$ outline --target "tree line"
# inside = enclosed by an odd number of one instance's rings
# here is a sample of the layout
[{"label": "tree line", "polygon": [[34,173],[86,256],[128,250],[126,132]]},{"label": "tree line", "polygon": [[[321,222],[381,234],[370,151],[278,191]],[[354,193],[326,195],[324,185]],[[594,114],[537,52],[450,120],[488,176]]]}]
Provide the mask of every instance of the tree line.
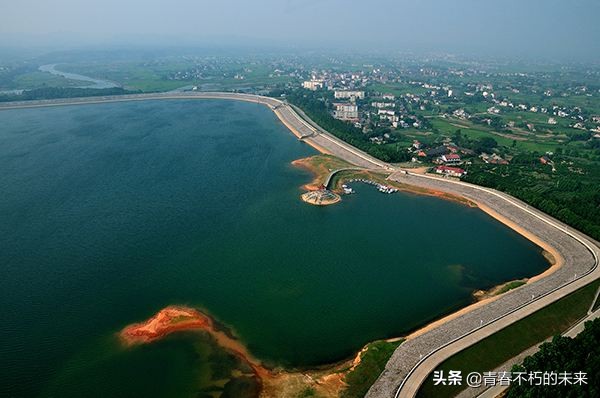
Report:
[{"label": "tree line", "polygon": [[563,385],[537,385],[525,382],[520,385],[513,383],[508,391],[507,398],[558,398],[562,397],[573,398],[600,397],[600,318],[586,322],[584,331],[574,338],[559,336],[554,337],[552,341],[542,344],[539,351],[533,355],[526,358],[521,365],[516,365],[512,368],[512,372],[553,372],[557,374],[568,373],[573,377],[577,373],[583,372],[586,376],[586,383],[578,383]]}]

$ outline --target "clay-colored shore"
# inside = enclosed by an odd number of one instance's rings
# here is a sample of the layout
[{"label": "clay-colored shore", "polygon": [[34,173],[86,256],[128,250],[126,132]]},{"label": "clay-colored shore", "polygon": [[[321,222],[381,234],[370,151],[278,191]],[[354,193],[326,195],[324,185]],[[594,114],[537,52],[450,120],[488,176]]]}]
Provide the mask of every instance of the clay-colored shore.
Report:
[{"label": "clay-colored shore", "polygon": [[170,306],[161,310],[146,321],[129,325],[120,331],[119,336],[125,347],[138,344],[147,344],[159,340],[172,333],[192,330],[201,331],[209,334],[220,347],[233,354],[250,367],[261,386],[261,397],[269,398],[274,397],[296,397],[309,387],[322,397],[338,397],[346,386],[344,379],[347,373],[353,370],[359,364],[364,348],[353,359],[319,369],[303,371],[289,371],[282,369],[270,369],[265,366],[249,352],[244,344],[234,337],[232,333],[226,330],[222,330],[215,326],[216,322],[208,315],[198,310],[182,306]]},{"label": "clay-colored shore", "polygon": [[[449,200],[472,207],[477,207],[493,218],[504,224],[540,247],[544,250],[544,255],[551,266],[540,274],[527,279],[526,283],[531,283],[536,281],[549,275],[557,270],[564,264],[564,260],[558,251],[553,247],[534,234],[507,218],[503,216],[488,206],[464,197],[440,191],[403,184],[381,178],[378,174],[368,170],[359,173],[368,178],[393,186],[405,192],[438,197],[442,199]],[[447,322],[499,298],[502,294],[483,294],[476,302],[426,325],[414,331],[407,336],[406,339],[414,338]],[[306,188],[312,187],[320,185],[327,175],[320,166],[312,160],[321,155],[297,160],[292,163],[313,172],[314,178],[311,183],[304,186]],[[490,290],[496,289],[504,285],[504,283],[496,287]]]},{"label": "clay-colored shore", "polygon": [[327,177],[333,170],[337,169],[346,168],[352,166],[351,164],[331,155],[325,154],[322,154],[295,160],[291,164],[308,171],[313,175],[313,181],[303,185],[302,188],[309,191],[312,191],[321,189]]},{"label": "clay-colored shore", "polygon": [[[440,191],[433,190],[400,183],[386,179],[389,173],[376,170],[363,169],[365,170],[353,170],[341,173],[336,185],[332,190],[340,194],[340,186],[346,181],[353,178],[363,178],[378,182],[385,185],[392,186],[404,192],[422,195],[435,196],[447,200],[449,200],[473,207],[478,207],[475,203],[463,197]],[[292,164],[297,167],[307,170],[313,175],[313,181],[303,185],[302,188],[311,191],[320,189],[329,174],[332,170],[351,167],[352,165],[331,155],[316,155],[311,157],[294,160]]]}]

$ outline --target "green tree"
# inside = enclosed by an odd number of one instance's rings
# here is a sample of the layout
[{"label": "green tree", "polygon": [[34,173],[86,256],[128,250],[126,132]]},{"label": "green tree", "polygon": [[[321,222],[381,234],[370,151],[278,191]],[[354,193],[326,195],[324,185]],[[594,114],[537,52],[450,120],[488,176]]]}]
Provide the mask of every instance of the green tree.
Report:
[{"label": "green tree", "polygon": [[533,385],[529,383],[523,383],[519,385],[513,383],[508,391],[507,398],[563,398],[583,398],[600,397],[600,318],[586,323],[584,331],[574,338],[557,336],[549,343],[542,344],[539,351],[535,354],[526,358],[521,365],[514,365],[512,372],[554,372],[558,374],[568,372],[573,376],[577,373],[581,372],[585,374],[587,384],[552,385]]}]

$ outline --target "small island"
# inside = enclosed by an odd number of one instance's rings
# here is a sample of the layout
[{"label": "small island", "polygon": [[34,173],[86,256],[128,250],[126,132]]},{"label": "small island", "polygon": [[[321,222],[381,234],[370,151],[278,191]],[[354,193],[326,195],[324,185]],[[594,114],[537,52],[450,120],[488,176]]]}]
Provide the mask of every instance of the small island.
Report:
[{"label": "small island", "polygon": [[307,192],[301,195],[302,200],[307,203],[320,206],[329,205],[337,203],[342,200],[341,199],[340,195],[328,190],[323,188],[318,190],[312,191]]}]

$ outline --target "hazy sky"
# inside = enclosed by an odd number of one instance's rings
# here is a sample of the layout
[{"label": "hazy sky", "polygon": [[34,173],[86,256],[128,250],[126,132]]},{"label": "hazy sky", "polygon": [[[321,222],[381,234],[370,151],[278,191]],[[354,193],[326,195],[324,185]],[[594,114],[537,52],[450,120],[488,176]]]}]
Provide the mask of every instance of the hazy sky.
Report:
[{"label": "hazy sky", "polygon": [[62,44],[74,45],[121,44],[200,45],[226,43],[290,45],[306,47],[385,48],[403,50],[441,50],[511,54],[598,54],[600,50],[600,0],[277,0],[17,0],[0,0],[0,46]]}]

